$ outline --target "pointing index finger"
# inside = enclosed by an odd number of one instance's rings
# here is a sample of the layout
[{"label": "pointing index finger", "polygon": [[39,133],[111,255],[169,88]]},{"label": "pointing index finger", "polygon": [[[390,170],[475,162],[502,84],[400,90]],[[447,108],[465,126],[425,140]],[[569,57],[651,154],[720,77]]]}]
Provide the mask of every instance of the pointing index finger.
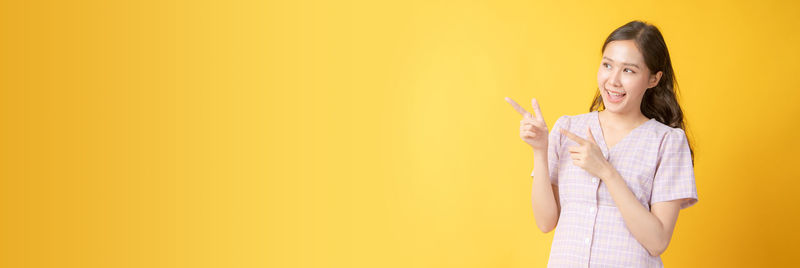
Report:
[{"label": "pointing index finger", "polygon": [[584,139],[562,128],[559,128],[560,132],[566,135],[566,136],[579,144],[584,145],[587,141]]},{"label": "pointing index finger", "polygon": [[530,116],[530,113],[529,113],[512,99],[508,97],[505,97],[505,100],[512,105],[513,108],[519,113],[524,116]]},{"label": "pointing index finger", "polygon": [[536,114],[536,117],[543,120],[543,116],[540,109],[538,102],[535,98],[532,98],[532,105],[533,109]]}]

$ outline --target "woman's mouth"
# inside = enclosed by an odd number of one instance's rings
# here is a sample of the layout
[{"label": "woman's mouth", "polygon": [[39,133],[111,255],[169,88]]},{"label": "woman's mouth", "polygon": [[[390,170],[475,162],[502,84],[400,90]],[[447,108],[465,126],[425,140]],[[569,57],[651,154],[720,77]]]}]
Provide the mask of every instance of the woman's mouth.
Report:
[{"label": "woman's mouth", "polygon": [[623,91],[611,91],[606,89],[605,91],[608,101],[612,103],[618,103],[622,101],[627,94]]}]

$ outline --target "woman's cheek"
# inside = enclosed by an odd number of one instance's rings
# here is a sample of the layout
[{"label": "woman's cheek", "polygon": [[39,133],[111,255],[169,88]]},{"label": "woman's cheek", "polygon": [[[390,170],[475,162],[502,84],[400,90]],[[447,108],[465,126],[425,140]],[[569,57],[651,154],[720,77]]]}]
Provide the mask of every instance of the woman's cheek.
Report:
[{"label": "woman's cheek", "polygon": [[624,86],[624,88],[628,91],[632,91],[635,89],[640,87],[639,79],[638,79],[635,77],[625,77],[622,82]]},{"label": "woman's cheek", "polygon": [[607,74],[602,70],[599,70],[597,74],[597,77],[598,87],[602,89],[603,87],[602,85],[604,84],[607,78]]}]

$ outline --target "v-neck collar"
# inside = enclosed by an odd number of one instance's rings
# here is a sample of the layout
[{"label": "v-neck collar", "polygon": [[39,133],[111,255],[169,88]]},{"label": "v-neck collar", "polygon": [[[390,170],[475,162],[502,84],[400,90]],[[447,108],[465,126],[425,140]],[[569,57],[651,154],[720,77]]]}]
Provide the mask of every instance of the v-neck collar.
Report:
[{"label": "v-neck collar", "polygon": [[599,111],[592,111],[592,123],[589,125],[592,129],[593,138],[594,138],[603,153],[606,160],[610,159],[609,158],[610,151],[616,148],[621,144],[627,140],[629,136],[632,136],[632,134],[655,119],[653,118],[641,124],[630,131],[612,147],[608,149],[605,139],[604,134],[601,127],[599,117]]}]

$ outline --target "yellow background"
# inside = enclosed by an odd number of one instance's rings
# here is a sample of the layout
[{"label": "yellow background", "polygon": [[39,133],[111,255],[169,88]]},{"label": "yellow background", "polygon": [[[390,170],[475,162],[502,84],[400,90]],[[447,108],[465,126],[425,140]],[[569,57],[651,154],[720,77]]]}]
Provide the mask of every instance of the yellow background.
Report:
[{"label": "yellow background", "polygon": [[538,231],[531,210],[532,150],[518,138],[518,115],[502,98],[509,95],[530,110],[530,98],[539,98],[545,118],[551,126],[558,116],[586,113],[594,92],[602,42],[613,29],[635,18],[659,25],[668,44],[682,94],[681,99],[696,150],[696,176],[699,204],[681,212],[670,248],[661,256],[668,267],[761,267],[797,263],[800,172],[798,168],[800,88],[796,82],[800,43],[799,4],[770,1],[734,3],[730,1],[605,1],[578,3],[571,1],[151,1],[9,1],[0,5],[2,158],[0,267],[545,267],[553,235]]}]

